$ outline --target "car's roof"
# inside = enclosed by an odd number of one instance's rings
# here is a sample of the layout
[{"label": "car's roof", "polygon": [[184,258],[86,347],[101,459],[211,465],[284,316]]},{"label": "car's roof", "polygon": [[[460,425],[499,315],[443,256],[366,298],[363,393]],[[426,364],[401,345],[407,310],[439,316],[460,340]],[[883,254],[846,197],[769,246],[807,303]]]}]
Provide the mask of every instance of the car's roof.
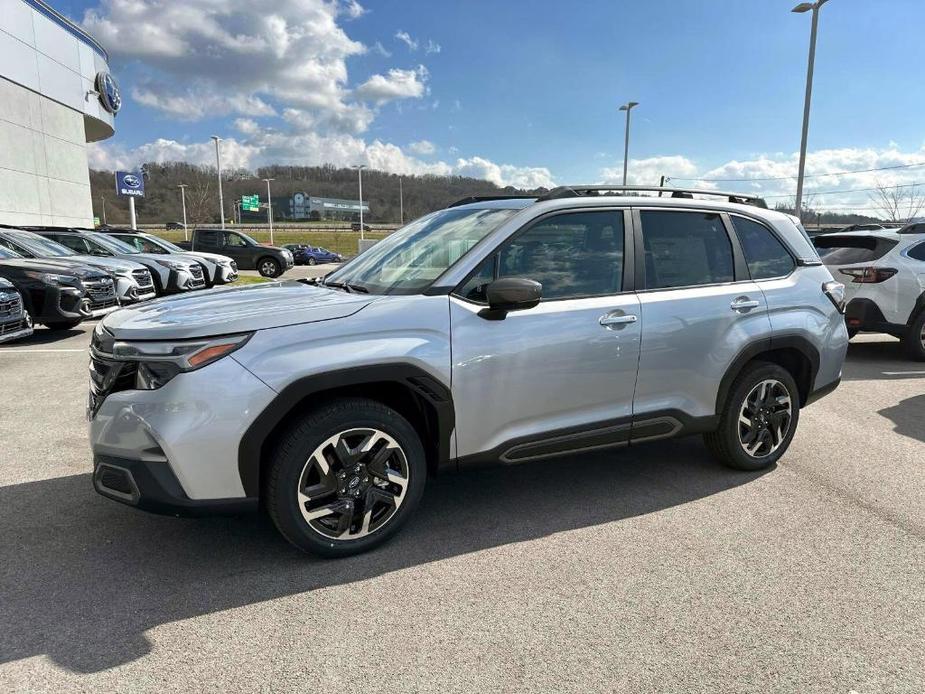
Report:
[{"label": "car's roof", "polygon": [[536,205],[538,211],[544,211],[567,208],[607,206],[636,207],[696,208],[732,212],[737,212],[770,220],[788,218],[794,222],[797,218],[784,213],[752,205],[730,202],[720,199],[694,198],[680,198],[649,196],[635,196],[595,195],[589,196],[568,197],[537,201],[533,198],[518,198],[480,201],[457,206],[451,209],[508,209],[521,210]]}]

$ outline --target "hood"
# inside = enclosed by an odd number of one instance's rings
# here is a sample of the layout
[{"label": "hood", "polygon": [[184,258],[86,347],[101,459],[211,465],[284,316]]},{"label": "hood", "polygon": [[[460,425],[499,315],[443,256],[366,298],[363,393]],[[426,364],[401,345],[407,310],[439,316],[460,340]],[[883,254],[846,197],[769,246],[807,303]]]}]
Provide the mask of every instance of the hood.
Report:
[{"label": "hood", "polygon": [[[190,258],[207,260],[217,264],[220,263],[229,263],[233,261],[230,257],[214,253],[202,252],[197,251],[182,254],[183,257]],[[173,253],[172,255],[176,256],[181,254]]]},{"label": "hood", "polygon": [[14,285],[10,282],[4,278],[0,277],[0,290],[15,289]]},{"label": "hood", "polygon": [[162,268],[158,261],[164,260],[174,262],[187,263],[188,266],[194,266],[198,265],[198,261],[185,254],[167,254],[145,253],[120,255],[114,256],[122,262],[129,261],[136,262],[148,267],[155,265]]},{"label": "hood", "polygon": [[16,269],[22,271],[31,271],[75,276],[82,279],[88,279],[108,277],[108,275],[96,269],[77,262],[66,262],[64,258],[58,259],[20,259],[7,259],[0,261],[0,266]]},{"label": "hood", "polygon": [[139,263],[120,258],[104,257],[88,255],[77,255],[75,256],[67,256],[63,259],[68,259],[76,261],[84,265],[97,268],[105,271],[120,274],[128,274],[135,270],[146,269],[145,266]]},{"label": "hood", "polygon": [[154,340],[195,338],[259,330],[347,317],[357,312],[373,301],[375,297],[305,284],[295,281],[286,281],[192,293],[161,299],[122,309],[107,316],[103,322],[104,327],[120,339]]}]

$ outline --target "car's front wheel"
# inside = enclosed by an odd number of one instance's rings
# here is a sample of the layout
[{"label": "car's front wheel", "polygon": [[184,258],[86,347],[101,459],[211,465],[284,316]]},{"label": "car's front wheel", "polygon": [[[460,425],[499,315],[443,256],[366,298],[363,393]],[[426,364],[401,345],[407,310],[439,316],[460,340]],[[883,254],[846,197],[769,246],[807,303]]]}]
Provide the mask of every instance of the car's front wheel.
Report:
[{"label": "car's front wheel", "polygon": [[268,278],[275,278],[281,274],[281,267],[278,261],[272,258],[262,258],[258,264],[258,271],[261,276]]},{"label": "car's front wheel", "polygon": [[344,398],[315,409],[294,425],[283,437],[275,451],[265,491],[267,508],[275,525],[287,540],[304,551],[330,557],[348,556],[368,550],[382,543],[399,530],[418,504],[426,482],[427,468],[422,444],[413,426],[397,412],[375,401],[361,398]]},{"label": "car's front wheel", "polygon": [[307,260],[307,264],[311,266],[312,266],[316,265],[316,261],[314,257],[309,257]]},{"label": "car's front wheel", "polygon": [[800,399],[796,384],[791,374],[779,365],[767,362],[756,361],[748,365],[733,383],[722,412],[718,429],[704,436],[707,447],[718,460],[731,467],[742,470],[755,471],[770,467],[783,455],[791,443],[798,423]]}]

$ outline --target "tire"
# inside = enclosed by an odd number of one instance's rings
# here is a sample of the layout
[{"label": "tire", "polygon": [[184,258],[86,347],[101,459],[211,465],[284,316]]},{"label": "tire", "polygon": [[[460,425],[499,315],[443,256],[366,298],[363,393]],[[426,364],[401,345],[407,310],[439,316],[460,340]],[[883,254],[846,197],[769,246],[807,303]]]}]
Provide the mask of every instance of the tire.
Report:
[{"label": "tire", "polygon": [[[426,459],[419,436],[411,424],[397,412],[375,401],[362,398],[343,398],[314,409],[293,425],[283,436],[273,453],[264,493],[269,515],[279,531],[291,544],[306,552],[327,557],[343,557],[367,551],[381,544],[394,535],[413,513],[423,493],[427,475]],[[368,453],[361,453],[371,437],[373,443]]]},{"label": "tire", "polygon": [[[748,363],[734,381],[721,413],[719,428],[715,431],[704,435],[705,444],[714,457],[725,465],[739,470],[754,471],[766,469],[775,464],[786,451],[792,440],[798,424],[800,399],[796,383],[791,374],[779,365],[761,361]],[[761,384],[767,384],[765,404],[760,402]],[[740,414],[751,421],[750,426],[740,422]],[[790,400],[785,406],[780,400],[785,396]],[[749,452],[747,447],[752,447],[755,451]]]},{"label": "tire", "polygon": [[65,321],[45,323],[45,327],[49,330],[54,331],[60,331],[73,329],[83,322],[82,320]]},{"label": "tire", "polygon": [[925,310],[922,310],[915,318],[910,325],[908,333],[903,339],[903,345],[909,357],[914,360],[919,361],[925,361]]},{"label": "tire", "polygon": [[278,277],[281,273],[281,266],[279,262],[273,258],[265,257],[259,260],[257,264],[257,270],[262,277],[272,278]]},{"label": "tire", "polygon": [[316,265],[316,261],[314,257],[309,257],[307,261],[307,265],[312,266]]}]

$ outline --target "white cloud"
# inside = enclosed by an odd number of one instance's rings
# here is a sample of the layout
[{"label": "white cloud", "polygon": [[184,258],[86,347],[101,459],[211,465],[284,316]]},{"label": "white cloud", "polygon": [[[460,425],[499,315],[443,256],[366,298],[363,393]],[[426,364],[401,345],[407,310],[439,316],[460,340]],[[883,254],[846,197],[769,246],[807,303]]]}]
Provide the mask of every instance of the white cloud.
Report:
[{"label": "white cloud", "polygon": [[356,19],[362,16],[368,12],[365,8],[361,6],[357,0],[348,0],[342,4],[343,13],[350,19]]},{"label": "white cloud", "polygon": [[412,142],[409,146],[409,149],[414,153],[420,155],[432,155],[436,150],[435,144],[427,140],[421,140],[416,142]]},{"label": "white cloud", "polygon": [[422,64],[411,70],[405,70],[396,68],[390,69],[386,75],[377,74],[372,76],[355,90],[355,95],[359,98],[366,101],[372,101],[379,105],[395,99],[412,98],[420,98],[426,94],[426,83],[429,76],[428,71]]},{"label": "white cloud", "polygon": [[453,172],[459,175],[485,179],[502,187],[510,185],[520,188],[534,188],[543,187],[550,188],[556,185],[549,169],[542,167],[520,167],[509,165],[499,165],[478,156],[469,159],[458,159]]},{"label": "white cloud", "polygon": [[406,45],[410,51],[415,51],[419,48],[418,40],[413,39],[406,31],[400,30],[394,35],[394,38],[406,44]]},{"label": "white cloud", "polygon": [[373,45],[369,50],[372,53],[376,53],[384,58],[388,58],[392,56],[392,53],[386,49],[380,41],[376,41]]},{"label": "white cloud", "polygon": [[425,54],[439,54],[442,50],[441,45],[429,39],[426,44],[424,50]]},{"label": "white cloud", "polygon": [[[870,201],[875,192],[868,189],[884,186],[910,185],[925,180],[925,167],[907,167],[911,164],[925,163],[925,146],[918,150],[903,151],[893,142],[886,148],[838,148],[819,150],[807,154],[804,188],[804,205],[815,209],[848,212],[855,211],[876,216],[875,202]],[[780,202],[792,204],[795,194],[799,153],[763,153],[746,160],[732,160],[715,167],[703,167],[683,155],[663,156],[629,160],[628,177],[630,183],[657,185],[662,174],[672,177],[669,186],[715,189],[763,195],[771,207]],[[622,182],[622,162],[617,166],[600,169],[600,178],[605,184]]]}]

